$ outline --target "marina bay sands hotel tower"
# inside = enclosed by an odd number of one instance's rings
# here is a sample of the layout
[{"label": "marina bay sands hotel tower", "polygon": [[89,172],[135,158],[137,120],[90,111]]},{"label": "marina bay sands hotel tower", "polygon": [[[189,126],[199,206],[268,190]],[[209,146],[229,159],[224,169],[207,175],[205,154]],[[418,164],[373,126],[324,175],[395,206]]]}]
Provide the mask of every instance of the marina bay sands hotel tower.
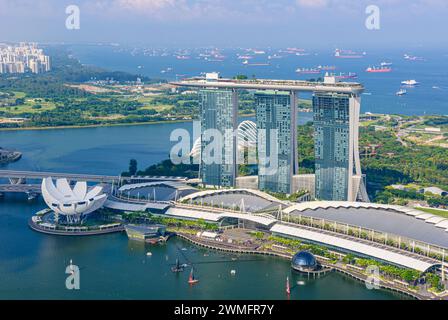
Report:
[{"label": "marina bay sands hotel tower", "polygon": [[[305,189],[309,191],[312,198],[323,200],[346,201],[369,201],[366,191],[364,177],[361,172],[358,143],[358,132],[360,108],[360,95],[364,89],[362,85],[355,83],[336,82],[334,77],[326,76],[324,82],[312,82],[293,80],[278,80],[262,79],[240,80],[219,78],[218,74],[212,73],[203,78],[191,78],[171,83],[177,86],[199,88],[199,116],[201,123],[201,150],[200,177],[203,184],[219,187],[229,187],[252,188],[278,193],[290,194]],[[272,170],[258,170],[258,176],[238,177],[237,148],[236,134],[238,125],[238,90],[253,90],[255,98],[256,124],[259,132],[257,142],[257,158],[259,162],[268,157],[276,167]],[[297,115],[297,106],[298,94],[303,91],[313,93],[313,108],[315,161],[315,174],[298,174]],[[216,129],[224,136],[221,150],[217,156],[222,160],[211,163],[205,157],[208,143],[212,140],[206,135],[209,129]],[[275,150],[277,161],[273,162],[270,150]]]}]

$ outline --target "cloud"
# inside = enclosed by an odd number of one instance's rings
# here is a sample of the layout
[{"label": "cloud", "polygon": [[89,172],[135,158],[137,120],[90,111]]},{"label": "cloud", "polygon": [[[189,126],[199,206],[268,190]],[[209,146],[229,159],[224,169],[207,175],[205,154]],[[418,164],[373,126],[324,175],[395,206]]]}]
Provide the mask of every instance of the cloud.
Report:
[{"label": "cloud", "polygon": [[328,5],[328,1],[326,0],[296,0],[297,5],[301,7],[317,8],[321,7],[325,7]]},{"label": "cloud", "polygon": [[174,9],[185,8],[185,0],[118,0],[114,2],[117,6],[125,9],[129,9],[134,11],[145,12],[155,12],[164,9],[169,8]]}]

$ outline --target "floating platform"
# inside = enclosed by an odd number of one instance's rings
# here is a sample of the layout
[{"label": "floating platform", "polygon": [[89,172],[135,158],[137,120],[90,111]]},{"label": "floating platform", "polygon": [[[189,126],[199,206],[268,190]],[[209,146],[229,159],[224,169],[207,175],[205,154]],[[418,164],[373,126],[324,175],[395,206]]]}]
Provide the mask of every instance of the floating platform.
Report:
[{"label": "floating platform", "polygon": [[155,244],[161,242],[165,242],[169,239],[170,234],[166,232],[166,226],[159,224],[138,225],[130,224],[125,226],[125,230],[127,235],[130,240],[134,240],[139,241]]}]

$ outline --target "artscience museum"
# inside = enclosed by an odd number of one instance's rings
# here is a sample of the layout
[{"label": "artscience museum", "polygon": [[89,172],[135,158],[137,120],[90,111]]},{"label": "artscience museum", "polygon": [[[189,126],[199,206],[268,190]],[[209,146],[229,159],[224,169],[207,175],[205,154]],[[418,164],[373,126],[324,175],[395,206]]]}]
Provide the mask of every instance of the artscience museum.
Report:
[{"label": "artscience museum", "polygon": [[82,222],[87,215],[101,208],[104,204],[108,196],[103,191],[103,187],[98,185],[91,188],[90,189],[85,181],[81,181],[76,183],[72,189],[67,179],[57,179],[55,185],[52,178],[48,177],[43,179],[41,187],[43,199],[49,207],[55,214],[55,222],[71,224],[77,224]]}]

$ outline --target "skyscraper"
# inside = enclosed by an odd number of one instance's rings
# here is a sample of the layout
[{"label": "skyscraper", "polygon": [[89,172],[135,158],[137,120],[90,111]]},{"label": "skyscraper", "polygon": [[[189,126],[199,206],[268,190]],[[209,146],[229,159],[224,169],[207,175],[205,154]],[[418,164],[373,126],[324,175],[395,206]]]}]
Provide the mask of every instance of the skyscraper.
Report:
[{"label": "skyscraper", "polygon": [[[256,110],[256,118],[257,128],[259,136],[258,141],[258,153],[259,167],[258,182],[260,190],[264,190],[281,193],[291,193],[291,181],[296,169],[296,110],[295,95],[285,91],[273,91],[268,90],[256,92],[255,96]],[[262,164],[267,159],[271,160],[269,164],[265,165],[271,168],[268,170],[262,170]]]},{"label": "skyscraper", "polygon": [[358,145],[358,129],[359,119],[360,97],[348,94],[332,93],[315,93],[313,97],[313,103],[315,138],[315,157],[316,161],[315,168],[315,188],[316,198],[322,200],[345,201],[355,201],[359,193],[364,186],[361,178],[362,176],[360,167]]},{"label": "skyscraper", "polygon": [[[237,127],[237,109],[238,101],[236,91],[225,89],[201,89],[199,92],[199,102],[201,125],[201,152],[200,175],[203,184],[224,187],[231,187],[235,185],[236,173],[237,168],[236,161],[236,138],[235,134]],[[218,132],[222,136],[219,138],[214,134]]]}]

